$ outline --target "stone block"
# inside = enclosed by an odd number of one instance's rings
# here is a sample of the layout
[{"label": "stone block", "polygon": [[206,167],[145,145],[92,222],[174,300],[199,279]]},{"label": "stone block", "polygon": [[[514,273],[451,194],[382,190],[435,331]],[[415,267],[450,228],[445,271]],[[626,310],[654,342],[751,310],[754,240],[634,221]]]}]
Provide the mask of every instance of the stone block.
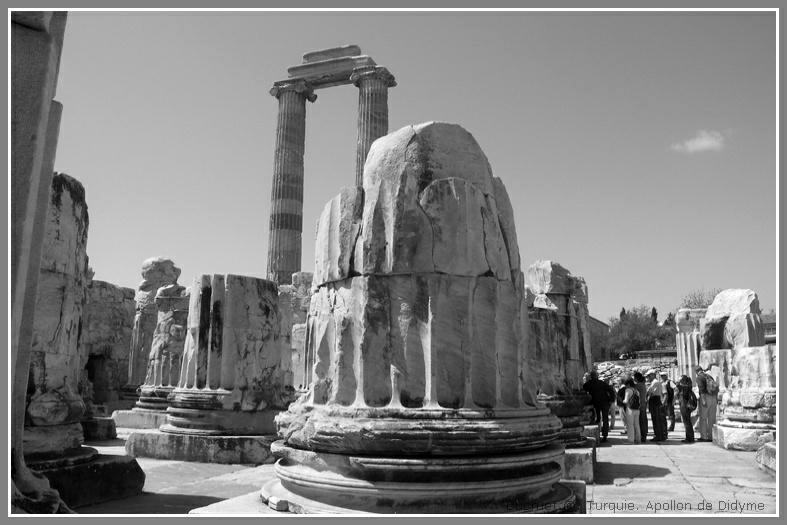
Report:
[{"label": "stone block", "polygon": [[350,266],[351,258],[360,229],[360,225],[363,209],[363,190],[356,187],[344,187],[341,192],[326,204],[318,221],[317,232],[315,244],[315,269],[312,283],[316,286],[345,279],[350,275]]},{"label": "stone block", "polygon": [[758,466],[763,470],[775,476],[776,471],[778,467],[777,456],[777,445],[774,441],[769,443],[766,443],[759,448],[757,450],[755,458]]},{"label": "stone block", "polygon": [[725,337],[725,328],[728,318],[727,316],[715,318],[706,318],[702,326],[700,335],[701,339],[702,349],[707,350],[713,350],[731,348]]},{"label": "stone block", "polygon": [[145,482],[145,474],[135,459],[127,456],[99,455],[94,459],[84,463],[41,470],[39,472],[48,478],[52,487],[58,490],[63,501],[72,508],[96,504],[116,499],[121,499],[135,496],[141,493]]},{"label": "stone block", "polygon": [[126,443],[126,452],[131,456],[173,460],[178,461],[191,461],[209,463],[236,464],[259,464],[272,463],[276,460],[270,451],[270,445],[277,437],[273,435],[259,436],[179,434],[152,430],[143,430],[129,434]]},{"label": "stone block", "polygon": [[530,265],[525,273],[525,286],[535,294],[563,294],[567,295],[571,294],[574,288],[574,283],[568,270],[557,262],[546,260],[538,260]]},{"label": "stone block", "polygon": [[737,314],[761,314],[757,293],[749,289],[726,289],[716,295],[712,303],[708,308],[705,315],[706,319],[725,317]]},{"label": "stone block", "polygon": [[156,429],[160,426],[166,423],[166,412],[159,410],[150,410],[137,408],[130,410],[115,410],[111,416],[117,428],[150,429]]},{"label": "stone block", "polygon": [[111,417],[94,417],[80,422],[82,427],[85,441],[100,441],[114,439],[117,437],[115,422]]},{"label": "stone block", "polygon": [[755,347],[765,345],[765,337],[763,325],[759,314],[736,314],[732,315],[728,318],[724,328],[724,338],[727,345],[732,348]]},{"label": "stone block", "polygon": [[755,451],[765,444],[770,442],[774,442],[776,438],[775,433],[775,426],[768,424],[747,423],[725,422],[715,424],[712,431],[713,442],[724,449],[733,450]]},{"label": "stone block", "polygon": [[599,425],[584,425],[581,433],[582,437],[591,438],[595,439],[597,443],[600,438],[600,430]]},{"label": "stone block", "polygon": [[594,471],[596,460],[596,456],[595,447],[591,445],[589,446],[568,448],[565,450],[564,465],[564,478],[571,480],[578,480],[590,483],[594,483]]}]

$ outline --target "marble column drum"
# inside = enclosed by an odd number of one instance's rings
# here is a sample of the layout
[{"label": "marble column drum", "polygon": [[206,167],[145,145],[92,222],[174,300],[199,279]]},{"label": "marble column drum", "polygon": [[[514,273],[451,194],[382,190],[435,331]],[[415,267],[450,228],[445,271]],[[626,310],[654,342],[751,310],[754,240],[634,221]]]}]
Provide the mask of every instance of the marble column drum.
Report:
[{"label": "marble column drum", "polygon": [[696,309],[682,308],[678,310],[676,317],[676,345],[679,375],[686,375],[692,379],[692,382],[696,381],[696,373],[695,369],[699,362],[699,356],[701,348],[700,330],[702,319],[706,312],[705,308]]},{"label": "marble column drum", "polygon": [[561,422],[537,402],[523,379],[529,375],[523,356],[527,317],[521,315],[524,291],[517,256],[509,252],[517,244],[506,191],[501,181],[493,177],[487,159],[472,136],[459,126],[440,122],[405,127],[374,142],[365,165],[363,187],[346,188],[326,205],[318,223],[314,287],[307,324],[306,359],[313,364],[309,391],[275,419],[282,439],[270,447],[280,458],[275,468],[278,479],[263,486],[262,496],[269,506],[294,512],[444,513],[572,512],[577,496],[561,483],[564,446],[556,442]]},{"label": "marble column drum", "polygon": [[397,86],[393,75],[385,67],[377,66],[366,66],[354,69],[350,79],[359,89],[358,121],[357,126],[358,131],[356,161],[356,186],[363,186],[363,169],[369,149],[374,141],[388,133],[388,88]]},{"label": "marble column drum", "polygon": [[311,87],[302,80],[276,82],[269,93],[278,99],[279,108],[276,132],[275,154],[269,230],[269,239],[267,273],[269,279],[279,284],[289,284],[293,273],[301,270],[301,255],[304,165],[306,101],[314,102],[316,98]]}]

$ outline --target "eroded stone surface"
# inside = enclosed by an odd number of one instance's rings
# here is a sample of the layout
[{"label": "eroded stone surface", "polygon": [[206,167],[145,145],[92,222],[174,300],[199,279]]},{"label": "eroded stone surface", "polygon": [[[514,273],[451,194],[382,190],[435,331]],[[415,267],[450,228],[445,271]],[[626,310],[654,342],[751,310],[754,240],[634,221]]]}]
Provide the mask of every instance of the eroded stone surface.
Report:
[{"label": "eroded stone surface", "polygon": [[[289,508],[313,509],[344,508],[358,510],[408,512],[438,512],[449,507],[467,512],[483,499],[492,509],[503,503],[548,501],[566,488],[558,489],[562,444],[546,452],[559,433],[560,421],[537,402],[524,358],[528,325],[523,278],[516,249],[513,215],[503,185],[494,183],[488,161],[470,134],[456,125],[429,123],[403,128],[373,143],[364,170],[361,230],[355,245],[352,270],[345,279],[323,282],[316,280],[306,327],[306,355],[313,365],[309,391],[275,419],[284,440],[278,453],[288,459],[276,469],[283,488],[294,490],[287,494]],[[350,204],[337,214],[328,205],[317,231],[336,231],[341,218],[355,213]],[[451,479],[445,490],[415,490],[424,483],[432,485]],[[582,316],[582,302],[569,305],[573,316]],[[344,235],[320,236],[341,245]],[[578,348],[568,352],[573,359],[582,359]],[[325,245],[317,253],[333,253]],[[275,488],[267,497],[280,498]],[[351,202],[339,196],[333,203]],[[470,502],[470,493],[482,498]],[[311,488],[301,494],[305,482]]]},{"label": "eroded stone surface", "polygon": [[[86,298],[87,283],[90,277],[86,247],[88,228],[88,215],[83,185],[66,174],[57,174],[53,177],[41,262],[31,358],[30,381],[28,385],[27,424],[34,427],[55,426],[64,430],[59,433],[56,428],[49,434],[50,444],[38,439],[37,451],[50,446],[50,452],[61,451],[73,444],[75,438],[66,430],[82,417],[85,407],[78,386],[83,365],[78,343],[83,308]],[[25,454],[33,450],[33,446],[25,448]]]},{"label": "eroded stone surface", "polygon": [[155,300],[157,292],[161,287],[177,283],[180,271],[171,259],[164,257],[154,257],[143,261],[141,274],[143,278],[139,286],[135,296],[136,309],[132,334],[131,349],[129,355],[129,362],[128,385],[132,391],[144,382],[147,371],[153,337],[158,321],[158,312]]},{"label": "eroded stone surface", "polygon": [[89,383],[93,394],[88,398],[92,403],[114,407],[118,403],[121,387],[128,382],[128,361],[135,308],[134,289],[120,287],[104,281],[92,280],[87,289],[87,299],[82,316],[82,330],[79,340],[79,352],[83,362],[82,380],[85,384]]}]

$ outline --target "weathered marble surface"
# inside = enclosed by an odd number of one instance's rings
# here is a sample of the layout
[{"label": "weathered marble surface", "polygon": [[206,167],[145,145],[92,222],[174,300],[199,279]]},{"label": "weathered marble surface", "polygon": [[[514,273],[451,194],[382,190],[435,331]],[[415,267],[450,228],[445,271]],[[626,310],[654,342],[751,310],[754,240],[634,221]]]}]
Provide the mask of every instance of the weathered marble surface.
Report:
[{"label": "weathered marble surface", "polygon": [[[561,477],[562,445],[553,445],[561,427],[558,419],[536,401],[524,359],[527,331],[523,281],[519,264],[512,214],[503,184],[494,180],[487,159],[471,135],[456,124],[428,123],[403,128],[374,142],[365,164],[362,199],[348,190],[328,204],[318,227],[320,241],[336,245],[317,247],[317,265],[306,334],[306,357],[313,364],[309,391],[275,418],[283,441],[271,447],[286,461],[277,464],[278,485],[263,487],[263,499],[287,500],[290,510],[394,512],[475,512],[483,505],[488,512],[521,511],[535,501],[574,505],[574,493],[555,482]],[[344,253],[354,242],[354,253],[345,266],[322,254]],[[360,218],[360,233],[353,231]]]},{"label": "weathered marble surface", "polygon": [[129,368],[127,389],[134,390],[144,382],[148,367],[148,361],[154,334],[158,321],[158,313],[155,300],[157,292],[161,287],[177,283],[177,279],[180,275],[180,269],[176,267],[171,259],[164,257],[154,257],[143,261],[141,274],[143,278],[135,295],[136,310],[132,334],[131,348],[129,355]]},{"label": "weathered marble surface", "polygon": [[173,393],[172,404],[168,409],[170,431],[192,428],[189,422],[188,410],[194,408],[208,412],[204,416],[214,422],[199,426],[205,430],[232,433],[236,423],[251,434],[261,433],[253,420],[270,425],[254,414],[264,410],[279,410],[285,408],[295,395],[292,383],[290,335],[292,314],[288,313],[289,301],[280,301],[278,287],[274,282],[245,276],[216,274],[197,277],[192,285],[185,346],[178,387]]},{"label": "weathered marble surface", "polygon": [[141,387],[141,396],[140,403],[144,402],[143,398],[156,397],[165,402],[167,393],[178,384],[185,341],[189,302],[189,291],[183,286],[176,284],[171,284],[159,288],[154,299],[158,313],[158,321],[153,336],[146,377],[144,383]]},{"label": "weathered marble surface", "polygon": [[92,389],[92,395],[90,399],[93,403],[113,407],[118,401],[121,387],[128,382],[128,362],[135,309],[134,290],[103,281],[91,280],[87,290],[87,300],[82,312],[82,330],[79,340],[79,353],[83,362],[83,376],[88,375],[93,378],[83,377],[83,381],[89,382]]},{"label": "weathered marble surface", "polygon": [[675,316],[676,326],[676,344],[678,364],[680,375],[686,375],[690,377],[694,383],[696,379],[696,373],[695,369],[699,361],[699,353],[702,347],[701,342],[701,326],[706,312],[705,308],[696,309],[680,308]]},{"label": "weathered marble surface", "polygon": [[757,295],[754,291],[747,289],[728,289],[718,293],[713,302],[707,309],[701,331],[702,344],[705,350],[754,346],[760,346],[765,344],[764,331],[760,317],[760,309]]},{"label": "weathered marble surface", "polygon": [[[78,341],[89,273],[86,251],[88,224],[88,214],[83,185],[66,174],[56,174],[53,178],[42,253],[30,370],[29,397],[27,407],[25,453],[60,452],[81,444],[81,427],[77,424],[86,409],[78,388],[83,363],[79,353]],[[61,433],[55,430],[41,434],[40,427],[62,427]]]}]

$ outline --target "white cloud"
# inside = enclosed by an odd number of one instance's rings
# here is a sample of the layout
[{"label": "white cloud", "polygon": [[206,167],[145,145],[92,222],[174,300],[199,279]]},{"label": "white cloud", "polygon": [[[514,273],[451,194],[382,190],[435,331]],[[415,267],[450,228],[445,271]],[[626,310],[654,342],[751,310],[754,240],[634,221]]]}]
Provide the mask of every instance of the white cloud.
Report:
[{"label": "white cloud", "polygon": [[725,136],[720,132],[712,130],[699,130],[695,136],[680,143],[673,143],[670,147],[671,150],[683,153],[695,153],[709,151],[721,151],[725,145]]}]

